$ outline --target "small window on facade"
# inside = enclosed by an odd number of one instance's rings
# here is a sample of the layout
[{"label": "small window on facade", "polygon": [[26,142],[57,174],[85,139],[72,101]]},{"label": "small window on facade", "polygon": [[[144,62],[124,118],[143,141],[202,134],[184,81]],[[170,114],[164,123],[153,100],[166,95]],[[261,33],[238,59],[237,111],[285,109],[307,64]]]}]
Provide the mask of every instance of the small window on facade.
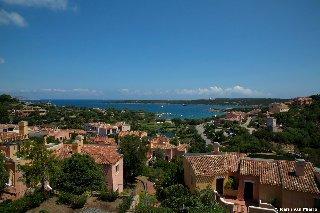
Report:
[{"label": "small window on facade", "polygon": [[116,172],[119,172],[119,165],[116,165]]}]

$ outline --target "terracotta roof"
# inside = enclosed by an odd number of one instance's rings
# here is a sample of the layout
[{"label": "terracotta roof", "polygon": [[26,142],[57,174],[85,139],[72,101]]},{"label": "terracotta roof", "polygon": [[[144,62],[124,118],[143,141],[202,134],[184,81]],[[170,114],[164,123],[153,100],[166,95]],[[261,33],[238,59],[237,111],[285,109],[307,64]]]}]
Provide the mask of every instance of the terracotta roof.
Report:
[{"label": "terracotta roof", "polygon": [[261,184],[277,186],[281,186],[282,188],[287,190],[304,192],[316,194],[320,194],[319,190],[316,183],[315,176],[317,173],[311,162],[306,162],[305,171],[304,175],[298,177],[295,172],[295,161],[290,161],[266,159],[250,158],[244,158],[243,155],[239,155],[235,153],[226,153],[217,155],[209,154],[200,154],[196,155],[192,154],[185,156],[196,176],[196,180],[200,182],[210,182],[214,176],[221,176],[225,175],[229,172],[235,172],[239,170],[240,175],[257,176]]},{"label": "terracotta roof", "polygon": [[259,177],[260,181],[261,184],[276,185],[281,185],[280,176],[278,170],[278,166],[276,161],[274,160],[246,158],[241,160],[240,169],[240,175],[250,175]]},{"label": "terracotta roof", "polygon": [[112,129],[116,129],[124,125],[128,125],[123,122],[118,122],[114,124],[108,124],[104,122],[95,122],[93,123],[89,123],[85,124],[88,126],[92,126],[98,128]]},{"label": "terracotta roof", "polygon": [[14,124],[0,124],[0,129],[4,129],[11,128],[17,129],[20,127],[18,125]]},{"label": "terracotta roof", "polygon": [[177,147],[169,142],[171,141],[167,138],[168,137],[163,136],[157,136],[157,137],[152,139],[150,142],[150,148],[153,149],[173,149]]},{"label": "terracotta roof", "polygon": [[305,174],[302,176],[296,176],[294,170],[295,172],[295,162],[293,161],[278,161],[280,175],[282,179],[282,186],[284,189],[296,191],[307,192],[319,194],[320,192],[315,181],[314,172],[314,168],[311,162],[306,162],[305,170]]},{"label": "terracotta roof", "polygon": [[180,144],[176,147],[178,151],[183,152],[191,146],[188,144]]},{"label": "terracotta roof", "polygon": [[27,139],[27,136],[25,135],[19,134],[21,133],[11,132],[0,132],[0,142],[9,142],[14,141]]},{"label": "terracotta roof", "polygon": [[[89,155],[94,159],[96,163],[101,164],[105,164],[112,165],[118,162],[122,157],[122,155],[117,152],[117,148],[114,146],[108,146],[90,145],[84,144],[81,153],[84,153]],[[61,158],[66,158],[71,157],[72,153],[73,155],[72,148],[72,144],[64,144],[62,148],[58,150],[57,149],[54,153]]]},{"label": "terracotta roof", "polygon": [[189,162],[192,168],[196,175],[209,176],[224,175],[228,173],[228,172],[232,172],[237,171],[239,163],[240,157],[240,156],[235,153],[224,153],[216,155],[212,154],[202,155],[190,155],[186,156],[186,158]]},{"label": "terracotta roof", "polygon": [[91,143],[100,144],[113,146],[117,146],[117,144],[114,138],[109,138],[106,136],[97,136],[89,138],[89,140]]},{"label": "terracotta roof", "polygon": [[130,135],[134,135],[140,137],[140,138],[145,137],[147,137],[147,132],[143,131],[123,131],[119,133],[119,136],[120,138],[123,137]]}]

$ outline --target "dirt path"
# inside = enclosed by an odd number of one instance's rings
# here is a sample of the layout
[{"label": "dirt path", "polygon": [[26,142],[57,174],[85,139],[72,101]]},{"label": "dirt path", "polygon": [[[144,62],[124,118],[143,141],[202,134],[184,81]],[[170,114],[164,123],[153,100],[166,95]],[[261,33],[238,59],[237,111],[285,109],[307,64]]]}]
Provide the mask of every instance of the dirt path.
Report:
[{"label": "dirt path", "polygon": [[198,133],[201,137],[203,139],[204,139],[207,145],[210,144],[212,144],[212,141],[209,139],[207,137],[204,132],[204,125],[207,123],[203,123],[203,124],[196,125],[196,129]]},{"label": "dirt path", "polygon": [[118,208],[119,204],[123,201],[120,199],[118,199],[114,202],[105,202],[101,201],[94,197],[92,197],[88,198],[86,205],[82,209],[78,209],[74,210],[68,206],[59,204],[56,203],[57,197],[54,197],[49,199],[43,203],[38,207],[34,209],[27,211],[29,213],[38,213],[42,210],[45,210],[50,213],[109,213],[118,212]]}]

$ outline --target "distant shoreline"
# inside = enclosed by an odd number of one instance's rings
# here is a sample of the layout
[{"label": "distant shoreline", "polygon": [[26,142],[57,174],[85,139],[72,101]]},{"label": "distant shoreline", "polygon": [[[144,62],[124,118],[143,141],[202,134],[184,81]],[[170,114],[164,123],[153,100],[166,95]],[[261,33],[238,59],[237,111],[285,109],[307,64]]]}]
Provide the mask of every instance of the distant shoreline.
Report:
[{"label": "distant shoreline", "polygon": [[215,105],[225,105],[248,106],[267,106],[271,103],[278,102],[284,102],[289,100],[291,99],[271,98],[217,98],[215,99],[205,99],[183,100],[138,100],[140,99],[134,100],[107,100],[91,99],[85,100],[87,99],[50,99],[30,100],[26,100],[24,101],[35,102],[47,102],[59,100],[68,101],[95,101],[105,103],[115,103],[138,104],[181,104],[186,105],[191,104],[196,105],[194,104]]}]

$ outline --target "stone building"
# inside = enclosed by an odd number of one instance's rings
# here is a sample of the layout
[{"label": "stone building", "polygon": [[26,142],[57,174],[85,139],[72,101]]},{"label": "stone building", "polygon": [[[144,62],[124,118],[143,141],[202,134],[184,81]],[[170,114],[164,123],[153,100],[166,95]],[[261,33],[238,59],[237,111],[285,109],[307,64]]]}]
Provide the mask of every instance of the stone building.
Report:
[{"label": "stone building", "polygon": [[316,175],[316,171],[312,164],[303,160],[289,161],[282,160],[262,159],[251,158],[247,157],[243,154],[235,153],[216,153],[206,154],[185,154],[184,163],[184,177],[185,183],[192,191],[197,188],[202,189],[209,187],[216,192],[220,197],[233,198],[229,200],[235,205],[242,202],[244,206],[249,204],[261,207],[261,203],[269,204],[272,209],[272,204],[278,207],[294,208],[297,207],[314,207],[319,202],[320,192],[316,182],[320,180]]},{"label": "stone building", "polygon": [[170,139],[164,136],[157,136],[151,140],[149,146],[149,150],[147,154],[149,159],[153,157],[155,153],[155,150],[158,149],[163,150],[164,154],[165,154],[165,158],[167,161],[171,161],[174,157],[179,156],[180,156],[186,153],[189,148],[189,145],[187,144],[181,144],[177,145],[177,146],[170,143]]},{"label": "stone building", "polygon": [[114,191],[123,192],[123,156],[117,152],[117,146],[110,146],[94,144],[83,144],[83,137],[78,136],[73,144],[58,144],[57,146],[50,148],[59,157],[63,159],[70,157],[73,154],[78,153],[87,154],[91,156],[95,161],[97,163],[103,166],[105,177],[106,175],[106,183],[109,189]]}]

